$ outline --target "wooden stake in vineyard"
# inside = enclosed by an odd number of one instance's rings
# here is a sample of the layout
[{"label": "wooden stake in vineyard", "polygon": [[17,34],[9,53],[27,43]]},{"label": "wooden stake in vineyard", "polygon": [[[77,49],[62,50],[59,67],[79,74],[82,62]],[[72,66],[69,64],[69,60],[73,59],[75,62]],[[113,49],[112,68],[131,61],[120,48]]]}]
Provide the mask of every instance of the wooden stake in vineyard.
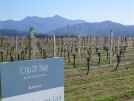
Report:
[{"label": "wooden stake in vineyard", "polygon": [[15,36],[15,49],[16,57],[16,61],[18,58],[18,38],[19,37]]},{"label": "wooden stake in vineyard", "polygon": [[79,34],[78,39],[78,49],[79,59],[79,63],[81,63],[81,38]]},{"label": "wooden stake in vineyard", "polygon": [[55,58],[56,56],[56,44],[55,33],[53,36],[53,52]]},{"label": "wooden stake in vineyard", "polygon": [[109,64],[112,64],[112,60],[113,52],[113,32],[111,30],[110,35],[110,49],[109,53],[110,51],[109,56],[110,54],[109,60]]},{"label": "wooden stake in vineyard", "polygon": [[116,68],[115,66],[113,71],[117,71],[118,68],[120,64],[121,60],[121,56],[122,52],[121,54],[120,43],[120,37],[118,37],[117,42],[117,46],[116,59],[116,63],[117,61]]},{"label": "wooden stake in vineyard", "polygon": [[31,46],[31,42],[32,38],[31,40],[31,34],[32,28],[29,29],[28,42],[28,52],[29,50],[28,58],[31,59],[32,51]]},{"label": "wooden stake in vineyard", "polygon": [[87,48],[87,55],[88,53],[87,62],[87,68],[88,66],[87,72],[87,76],[89,74],[90,68],[90,63],[91,65],[90,61],[91,62],[92,50],[90,47],[88,50]]}]

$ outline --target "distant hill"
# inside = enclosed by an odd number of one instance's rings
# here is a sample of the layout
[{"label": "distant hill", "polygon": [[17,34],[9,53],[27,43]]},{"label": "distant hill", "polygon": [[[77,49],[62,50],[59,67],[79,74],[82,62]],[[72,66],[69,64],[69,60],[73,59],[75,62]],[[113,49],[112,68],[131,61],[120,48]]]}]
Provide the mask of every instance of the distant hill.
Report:
[{"label": "distant hill", "polygon": [[44,18],[38,17],[27,17],[22,20],[18,21],[11,20],[5,21],[0,21],[0,29],[12,29],[20,31],[28,31],[30,27],[36,27],[34,28],[38,30],[37,31],[41,33],[45,33],[49,32],[53,30],[55,30],[62,27],[69,25],[73,25],[75,24],[82,23],[85,21],[79,20],[70,20],[57,15],[56,16]]},{"label": "distant hill", "polygon": [[77,24],[73,25],[60,28],[53,31],[53,33],[55,33],[57,35],[67,34],[68,36],[68,34],[79,35],[88,35],[92,34],[99,35],[105,35],[109,34],[111,30],[113,31],[115,36],[120,35],[134,35],[134,26],[128,26],[117,23],[110,21],[102,21],[104,22],[92,23],[85,23]]},{"label": "distant hill", "polygon": [[3,33],[11,35],[11,34],[18,33],[19,35],[24,34],[28,34],[28,31],[30,27],[35,27],[35,28],[39,33],[48,34],[65,35],[87,35],[91,34],[100,35],[104,35],[109,34],[111,30],[113,31],[115,35],[134,35],[134,26],[122,25],[122,24],[110,21],[106,21],[100,22],[91,23],[81,20],[72,20],[56,15],[56,16],[44,18],[38,17],[27,17],[22,20],[18,21],[10,20],[4,21],[0,21],[0,31],[1,35]]}]

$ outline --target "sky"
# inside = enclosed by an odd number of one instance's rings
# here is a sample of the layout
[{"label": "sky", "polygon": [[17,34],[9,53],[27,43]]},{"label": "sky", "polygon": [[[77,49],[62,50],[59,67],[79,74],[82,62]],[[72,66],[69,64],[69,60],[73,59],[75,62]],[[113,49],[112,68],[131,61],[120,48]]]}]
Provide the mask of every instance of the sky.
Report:
[{"label": "sky", "polygon": [[89,22],[97,22],[106,20],[110,20],[116,22],[127,25],[134,25],[134,0],[0,0],[0,20],[20,20],[26,17],[27,16],[49,17],[51,16],[58,15],[71,19],[78,19],[85,20]]}]

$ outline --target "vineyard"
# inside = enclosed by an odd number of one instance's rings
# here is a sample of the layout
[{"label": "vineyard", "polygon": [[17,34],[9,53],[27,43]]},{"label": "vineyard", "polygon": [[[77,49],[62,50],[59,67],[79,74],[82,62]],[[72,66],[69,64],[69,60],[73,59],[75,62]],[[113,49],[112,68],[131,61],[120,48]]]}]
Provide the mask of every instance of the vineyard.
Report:
[{"label": "vineyard", "polygon": [[53,35],[47,36],[42,36],[30,34],[29,36],[0,36],[0,62],[9,62],[39,58],[60,57],[64,57],[65,63],[65,101],[128,101],[128,99],[134,98],[134,70],[133,65],[134,67],[134,38],[126,36],[114,36],[114,32],[109,32],[111,33],[105,36],[97,36],[93,35],[85,36],[57,36]]}]

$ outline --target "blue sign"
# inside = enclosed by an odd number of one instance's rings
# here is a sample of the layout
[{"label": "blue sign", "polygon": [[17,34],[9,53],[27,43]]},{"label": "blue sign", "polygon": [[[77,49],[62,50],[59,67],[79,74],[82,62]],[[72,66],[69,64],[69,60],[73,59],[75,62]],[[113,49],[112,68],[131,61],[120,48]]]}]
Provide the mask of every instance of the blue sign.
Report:
[{"label": "blue sign", "polygon": [[[40,98],[42,99],[39,101],[52,101],[50,100],[53,99],[60,99],[58,100],[52,100],[53,101],[63,101],[64,97],[64,62],[63,58],[49,58],[47,59],[40,59],[21,61],[3,64],[0,64],[1,74],[1,94],[2,98],[9,98],[6,100],[2,100],[5,101],[18,101],[16,100],[21,101],[21,98],[25,99],[27,101],[35,101],[36,97],[34,98],[30,98],[26,99],[31,96],[29,95],[26,94],[34,94],[30,97],[35,96],[40,97],[45,97],[46,94],[46,98]],[[57,95],[58,94],[58,90],[60,94],[57,96],[55,96],[54,91]],[[15,96],[21,96],[17,98]],[[21,95],[26,95],[26,96],[21,97],[23,96]],[[57,90],[56,92],[56,88],[58,88]],[[48,93],[50,95],[47,95]],[[50,98],[53,97],[55,97],[54,98]],[[49,98],[47,97],[50,96]],[[11,98],[13,99],[8,99]],[[44,92],[45,90],[46,92]],[[47,94],[45,93],[47,92]]]}]

